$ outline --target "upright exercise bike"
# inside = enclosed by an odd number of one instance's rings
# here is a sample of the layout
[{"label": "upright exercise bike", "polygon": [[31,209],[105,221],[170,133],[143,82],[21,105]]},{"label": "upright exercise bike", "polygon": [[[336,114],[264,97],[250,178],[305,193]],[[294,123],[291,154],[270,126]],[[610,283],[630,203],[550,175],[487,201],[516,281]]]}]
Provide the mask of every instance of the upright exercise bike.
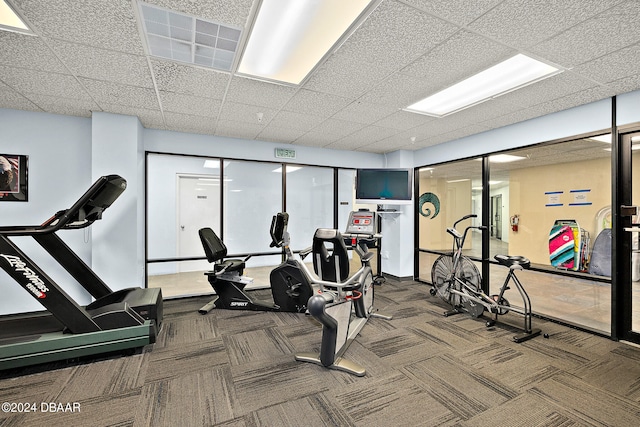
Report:
[{"label": "upright exercise bike", "polygon": [[[273,302],[260,300],[249,295],[243,288],[253,280],[243,275],[246,262],[251,256],[241,259],[225,259],[228,249],[211,228],[205,228],[198,231],[208,261],[213,264],[213,270],[206,272],[209,282],[215,291],[216,297],[200,309],[198,313],[205,314],[214,308],[262,311],[306,312],[308,299],[313,295],[313,289],[308,278],[303,271],[302,262],[295,258],[289,247],[289,235],[287,230],[289,214],[282,212],[273,217],[270,230],[272,241],[270,247],[284,248],[285,258],[284,262],[273,270],[270,275],[270,280]],[[304,256],[311,251],[306,251],[300,256]]]},{"label": "upright exercise bike", "polygon": [[[344,358],[343,355],[370,318],[375,316],[390,321],[392,317],[378,313],[374,308],[374,285],[380,281],[374,278],[370,263],[374,253],[368,251],[368,242],[381,237],[377,232],[376,212],[367,211],[351,212],[346,232],[342,235],[337,229],[320,229],[316,230],[312,247],[315,273],[321,278],[316,278],[303,263],[302,267],[305,273],[319,290],[308,302],[308,312],[323,325],[320,353],[300,353],[295,356],[297,361],[308,362],[359,376],[365,376],[365,368]],[[345,242],[349,243],[360,258],[362,267],[349,278],[349,259]]]}]

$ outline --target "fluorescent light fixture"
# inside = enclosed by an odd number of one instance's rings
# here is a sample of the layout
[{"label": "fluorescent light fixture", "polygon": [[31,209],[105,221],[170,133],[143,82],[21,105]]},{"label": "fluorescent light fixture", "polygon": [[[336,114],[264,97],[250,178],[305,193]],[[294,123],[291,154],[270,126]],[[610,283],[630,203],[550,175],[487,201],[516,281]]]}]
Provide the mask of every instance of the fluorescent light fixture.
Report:
[{"label": "fluorescent light fixture", "polygon": [[333,47],[347,35],[356,22],[360,22],[369,4],[379,2],[368,0],[325,0],[321,1],[283,0],[262,0],[237,72],[263,79],[299,85]]},{"label": "fluorescent light fixture", "polygon": [[0,0],[0,30],[24,33],[29,34],[33,34],[29,28],[8,3],[4,0]]},{"label": "fluorescent light fixture", "polygon": [[437,117],[442,117],[491,99],[562,72],[563,70],[521,54],[519,54],[439,92],[409,106],[404,110]]},{"label": "fluorescent light fixture", "polygon": [[445,181],[448,183],[455,183],[469,181],[469,179],[459,179],[457,180],[453,180]]},{"label": "fluorescent light fixture", "polygon": [[425,167],[427,168],[423,168],[419,169],[419,172],[433,171],[434,169],[435,168]]},{"label": "fluorescent light fixture", "polygon": [[505,154],[498,154],[500,155],[495,155],[489,156],[489,161],[493,163],[508,163],[516,161],[524,160],[526,159],[525,157],[509,155]]},{"label": "fluorescent light fixture", "polygon": [[594,140],[601,142],[610,144],[611,142],[611,136],[612,136],[609,132],[609,134],[602,135],[591,137],[587,138],[589,139]]},{"label": "fluorescent light fixture", "polygon": [[[286,173],[290,173],[302,169],[302,167],[300,166],[291,166],[287,165],[286,168]],[[279,167],[275,169],[271,172],[280,173],[282,172],[282,167]]]}]

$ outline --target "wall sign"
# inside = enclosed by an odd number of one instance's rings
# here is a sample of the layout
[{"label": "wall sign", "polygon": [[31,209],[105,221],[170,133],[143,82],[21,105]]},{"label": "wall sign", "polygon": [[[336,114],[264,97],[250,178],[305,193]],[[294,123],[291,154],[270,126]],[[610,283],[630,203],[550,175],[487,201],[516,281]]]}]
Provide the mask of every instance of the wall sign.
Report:
[{"label": "wall sign", "polygon": [[296,157],[296,151],[292,149],[282,148],[275,148],[275,157],[278,158],[295,159]]}]

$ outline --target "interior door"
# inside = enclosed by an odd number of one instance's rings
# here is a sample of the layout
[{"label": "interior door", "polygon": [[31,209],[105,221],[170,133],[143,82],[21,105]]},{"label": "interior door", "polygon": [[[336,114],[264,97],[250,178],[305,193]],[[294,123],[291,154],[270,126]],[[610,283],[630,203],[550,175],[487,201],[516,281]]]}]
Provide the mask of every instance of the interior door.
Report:
[{"label": "interior door", "polygon": [[[198,233],[200,229],[205,227],[212,228],[219,236],[220,232],[220,180],[218,175],[178,175],[177,216],[177,253],[179,258],[204,256],[204,252]],[[205,270],[209,268],[208,262],[204,261],[200,262],[189,261],[179,263],[179,272]]]},{"label": "interior door", "polygon": [[615,309],[613,321],[615,326],[613,332],[616,337],[640,344],[640,243],[640,185],[633,185],[634,181],[640,178],[640,138],[640,131],[621,134],[618,139],[620,151],[618,155],[619,162],[620,188],[617,203],[617,211],[614,218],[616,233],[613,240],[616,262],[615,267],[621,271],[615,274],[613,302]]}]

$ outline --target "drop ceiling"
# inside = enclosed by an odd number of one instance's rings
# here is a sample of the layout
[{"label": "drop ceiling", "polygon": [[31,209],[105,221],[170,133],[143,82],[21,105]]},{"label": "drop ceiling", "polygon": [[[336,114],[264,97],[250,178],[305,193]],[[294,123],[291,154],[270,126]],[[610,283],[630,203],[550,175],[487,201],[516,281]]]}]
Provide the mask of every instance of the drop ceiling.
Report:
[{"label": "drop ceiling", "polygon": [[[382,0],[365,21],[298,86],[278,85],[224,72],[149,56],[145,51],[135,0],[8,0],[30,26],[35,36],[0,31],[0,107],[86,117],[97,111],[138,116],[144,127],[288,144],[381,153],[403,150],[415,150],[617,95],[640,89],[640,4],[636,1],[600,0],[529,1],[523,0]],[[566,68],[564,73],[440,119],[401,110],[414,102],[519,53]],[[259,0],[147,0],[149,4],[242,29],[244,38],[248,33]]]}]

